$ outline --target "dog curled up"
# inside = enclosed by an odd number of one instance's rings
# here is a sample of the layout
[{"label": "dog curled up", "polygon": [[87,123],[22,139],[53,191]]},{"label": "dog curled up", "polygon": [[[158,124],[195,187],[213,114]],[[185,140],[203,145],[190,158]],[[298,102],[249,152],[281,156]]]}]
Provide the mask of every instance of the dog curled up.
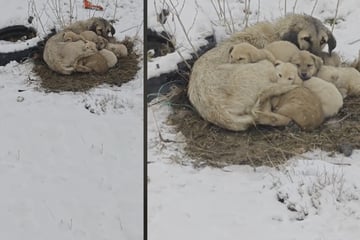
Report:
[{"label": "dog curled up", "polygon": [[98,52],[90,56],[84,57],[78,60],[75,65],[75,70],[78,72],[94,72],[102,74],[107,72],[109,68],[113,67],[117,62],[117,58],[114,53],[108,50],[104,49],[103,49]]},{"label": "dog curled up", "polygon": [[340,109],[343,105],[343,98],[341,94],[337,88],[336,89],[335,85],[322,79],[315,77],[311,77],[311,78],[305,81],[304,81],[303,85],[315,94],[320,100],[324,115],[325,118],[331,117],[337,114]]},{"label": "dog curled up", "polygon": [[321,125],[324,120],[324,115],[320,99],[311,91],[305,87],[300,87],[293,89],[288,92],[281,95],[277,96],[271,91],[264,90],[261,95],[259,99],[259,111],[256,113],[261,116],[260,119],[264,119],[265,117],[261,115],[263,111],[264,112],[272,111],[273,112],[287,117],[294,121],[302,130],[309,131],[315,129]]},{"label": "dog curled up", "polygon": [[336,86],[341,93],[343,97],[344,98],[348,96],[360,96],[360,72],[355,69],[356,68],[348,67],[339,67],[327,66],[323,66],[317,71],[316,76],[322,79],[332,83]]},{"label": "dog curled up", "polygon": [[93,42],[96,44],[98,50],[105,48],[108,43],[108,42],[104,37],[100,36],[99,36],[94,32],[90,31],[86,31],[82,32],[79,34],[77,34],[71,31],[65,31],[64,34],[64,41],[73,41],[73,42],[81,40],[85,41],[86,40]]},{"label": "dog curled up", "polygon": [[[238,131],[245,130],[256,124],[259,118],[255,114],[257,105],[256,103],[260,93],[268,88],[272,87],[277,90],[279,95],[299,86],[289,84],[277,83],[278,77],[273,64],[265,59],[259,62],[247,64],[223,64],[219,66],[212,72],[212,76],[208,78],[200,77],[196,74],[201,74],[200,71],[191,74],[189,83],[188,94],[190,101],[204,119],[214,124],[229,130]],[[284,116],[270,112],[264,113],[269,121],[262,121],[262,124],[277,126],[287,125],[292,120]],[[194,66],[196,68],[197,61]]]},{"label": "dog curled up", "polygon": [[244,42],[245,43],[241,43],[231,46],[229,50],[229,63],[253,63],[266,59],[273,63],[275,63],[275,59],[273,55],[268,51],[264,49],[259,49],[252,45],[248,43]]},{"label": "dog curled up", "polygon": [[113,36],[115,33],[115,28],[108,21],[103,18],[99,17],[93,17],[91,18],[86,20],[78,21],[66,27],[65,27],[64,31],[71,31],[78,34],[85,31],[92,31],[96,33],[97,35],[102,36],[106,38],[107,37],[111,34]]},{"label": "dog curled up", "polygon": [[271,121],[276,121],[276,119],[271,119],[267,113],[271,112],[282,115],[289,118],[289,123],[292,119],[302,130],[312,130],[320,126],[324,119],[324,116],[320,100],[317,96],[308,89],[302,86],[303,82],[298,76],[296,67],[290,63],[284,63],[278,60],[275,65],[277,74],[279,78],[278,82],[281,83],[295,84],[299,86],[285,93],[276,88],[271,87],[263,91],[259,96],[257,103],[259,106],[256,112],[256,119],[259,124],[263,124]]},{"label": "dog curled up", "polygon": [[58,33],[50,38],[46,43],[44,49],[43,57],[49,68],[56,72],[66,75],[69,75],[75,71],[75,65],[79,59],[95,54],[97,51],[96,44],[92,42],[80,40],[75,42],[63,42],[63,33]]}]

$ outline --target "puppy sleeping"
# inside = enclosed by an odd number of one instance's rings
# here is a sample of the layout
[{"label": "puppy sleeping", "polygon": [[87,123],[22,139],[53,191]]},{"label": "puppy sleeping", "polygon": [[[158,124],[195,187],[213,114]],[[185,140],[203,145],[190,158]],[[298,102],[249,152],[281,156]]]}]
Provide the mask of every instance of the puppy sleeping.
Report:
[{"label": "puppy sleeping", "polygon": [[115,30],[113,26],[106,20],[104,18],[98,17],[93,17],[91,18],[86,20],[80,21],[78,21],[68,26],[63,30],[67,31],[71,31],[75,33],[79,34],[82,32],[89,30],[95,32],[97,35],[105,37],[105,38],[109,36],[110,34],[113,35],[115,34]]},{"label": "puppy sleeping", "polygon": [[237,44],[230,47],[229,52],[229,63],[253,63],[266,59],[273,63],[275,63],[275,59],[273,55],[268,51],[264,49],[259,49],[252,45],[248,43],[244,42],[244,43]]}]

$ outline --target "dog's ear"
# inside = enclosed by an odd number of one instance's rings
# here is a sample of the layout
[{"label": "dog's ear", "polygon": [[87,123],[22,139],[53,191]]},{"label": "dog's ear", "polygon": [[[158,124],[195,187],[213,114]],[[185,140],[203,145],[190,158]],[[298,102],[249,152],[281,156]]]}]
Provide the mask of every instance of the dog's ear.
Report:
[{"label": "dog's ear", "polygon": [[323,60],[319,57],[313,54],[311,54],[312,59],[314,60],[315,66],[317,70],[317,71],[321,68],[323,64]]},{"label": "dog's ear", "polygon": [[111,27],[111,31],[112,37],[115,33],[116,32],[114,27],[112,25]]},{"label": "dog's ear", "polygon": [[332,50],[336,47],[336,40],[331,31],[328,30],[327,32],[328,38],[328,43],[327,41],[328,47],[328,51],[331,57],[331,55]]},{"label": "dog's ear", "polygon": [[299,48],[298,37],[298,32],[292,31],[290,31],[286,33],[281,37],[281,40],[288,41],[294,44]]}]

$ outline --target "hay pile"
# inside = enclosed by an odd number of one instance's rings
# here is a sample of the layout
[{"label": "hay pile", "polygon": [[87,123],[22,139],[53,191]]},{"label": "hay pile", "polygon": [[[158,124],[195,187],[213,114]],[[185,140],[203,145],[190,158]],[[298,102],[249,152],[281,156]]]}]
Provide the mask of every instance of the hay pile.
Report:
[{"label": "hay pile", "polygon": [[168,119],[168,123],[173,126],[185,136],[186,142],[185,152],[191,158],[195,160],[194,164],[196,167],[205,166],[222,167],[231,164],[248,164],[254,166],[266,165],[273,166],[283,163],[289,158],[317,148],[327,151],[331,153],[345,151],[354,148],[360,148],[360,98],[346,98],[344,101],[344,106],[336,116],[323,123],[321,127],[311,132],[305,132],[301,130],[295,125],[279,128],[264,126],[260,126],[254,127],[244,132],[234,132],[223,129],[205,121],[201,117],[192,107],[186,95],[186,89],[182,89],[176,98],[170,100],[174,110]]},{"label": "hay pile", "polygon": [[61,91],[83,92],[88,90],[101,84],[107,83],[113,86],[119,86],[133,79],[139,69],[139,56],[133,51],[134,43],[127,39],[119,43],[125,44],[128,50],[129,56],[118,59],[118,63],[112,68],[104,74],[90,73],[74,73],[71,75],[61,75],[49,69],[45,62],[40,58],[34,61],[33,72],[41,78],[40,87],[49,92],[63,92]]}]

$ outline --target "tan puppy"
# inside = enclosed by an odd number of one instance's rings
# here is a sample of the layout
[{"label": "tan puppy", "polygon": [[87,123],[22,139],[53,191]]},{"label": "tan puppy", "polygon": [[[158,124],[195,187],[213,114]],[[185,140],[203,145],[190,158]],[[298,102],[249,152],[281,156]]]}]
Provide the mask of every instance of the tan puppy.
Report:
[{"label": "tan puppy", "polygon": [[63,38],[65,42],[75,42],[80,40],[85,41],[86,41],[86,39],[80,35],[75,33],[71,31],[67,31],[63,32]]},{"label": "tan puppy", "polygon": [[115,34],[115,30],[114,28],[108,21],[103,18],[99,17],[93,17],[91,18],[86,20],[80,21],[78,21],[64,28],[65,31],[71,31],[75,33],[79,34],[82,32],[89,30],[95,32],[98,36],[108,37],[110,33],[113,35]]},{"label": "tan puppy", "polygon": [[97,51],[95,43],[87,41],[65,42],[60,41],[63,37],[62,33],[59,34],[52,37],[47,41],[44,49],[44,53],[43,57],[49,68],[56,72],[63,74],[68,75],[75,71],[74,66],[79,59],[95,54]]},{"label": "tan puppy", "polygon": [[261,103],[260,107],[260,111],[272,111],[275,113],[280,114],[287,117],[291,119],[302,129],[307,131],[312,130],[316,128],[321,125],[324,120],[324,115],[321,103],[319,98],[312,92],[307,88],[303,87],[299,87],[279,96],[273,96],[273,92],[263,92],[259,100]]},{"label": "tan puppy", "polygon": [[[202,78],[195,78],[193,71],[189,84],[188,94],[190,101],[204,119],[226,129],[237,131],[245,130],[256,123],[262,117],[255,114],[258,96],[261,92],[268,88],[273,87],[280,94],[288,91],[298,86],[295,85],[277,83],[278,78],[274,67],[272,63],[266,60],[249,64],[223,64],[217,67],[210,78],[206,79]],[[261,121],[261,124],[265,124],[275,126],[282,125],[286,125],[292,120],[276,113],[267,112],[265,117],[270,121]]]},{"label": "tan puppy", "polygon": [[343,105],[343,99],[341,94],[335,86],[335,85],[322,79],[315,77],[313,77],[303,82],[303,85],[314,93],[320,100],[325,118],[333,116],[337,114],[340,109]]},{"label": "tan puppy", "polygon": [[275,64],[275,70],[278,78],[277,81],[278,83],[291,84],[302,85],[302,81],[299,77],[297,73],[297,69],[295,65],[291,63],[285,63],[281,61],[276,61]]},{"label": "tan puppy", "polygon": [[265,49],[272,53],[276,60],[279,60],[285,62],[290,62],[291,59],[293,55],[297,54],[300,50],[292,43],[288,41],[275,41],[265,46]]},{"label": "tan puppy", "polygon": [[124,57],[128,55],[128,51],[125,45],[124,44],[120,44],[108,43],[105,48],[108,50],[109,50],[115,54],[118,58]]},{"label": "tan puppy", "polygon": [[85,32],[81,32],[80,35],[81,36],[85,39],[92,42],[96,43],[98,50],[104,49],[107,45],[108,44],[108,40],[103,37],[96,34],[95,32],[91,31],[83,31]]},{"label": "tan puppy", "polygon": [[317,73],[316,76],[322,79],[332,83],[336,86],[344,98],[347,96],[360,96],[360,74],[355,68],[349,67],[340,67],[326,66],[322,66]]},{"label": "tan puppy", "polygon": [[102,74],[108,71],[108,66],[105,58],[99,52],[90,56],[84,57],[78,60],[75,65],[75,71],[80,72],[94,72]]},{"label": "tan puppy", "polygon": [[106,49],[103,49],[98,52],[105,58],[108,68],[111,68],[115,66],[118,61],[118,60],[114,53]]},{"label": "tan puppy", "polygon": [[243,43],[237,44],[232,46],[229,50],[229,63],[253,63],[266,59],[272,62],[273,63],[275,63],[275,59],[273,55],[268,51],[264,49],[259,49],[248,43]]},{"label": "tan puppy", "polygon": [[298,70],[298,74],[301,79],[303,80],[307,80],[309,79],[317,73],[318,69],[320,69],[323,64],[323,62],[321,58],[307,51],[303,50],[301,51],[300,51],[291,58],[290,62],[297,66]]}]

